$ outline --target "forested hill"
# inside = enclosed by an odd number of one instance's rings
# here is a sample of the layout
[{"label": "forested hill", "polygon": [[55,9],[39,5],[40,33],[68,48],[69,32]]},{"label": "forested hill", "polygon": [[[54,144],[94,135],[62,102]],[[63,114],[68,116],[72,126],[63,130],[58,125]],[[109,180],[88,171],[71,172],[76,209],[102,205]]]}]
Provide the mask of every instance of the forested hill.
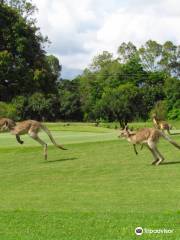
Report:
[{"label": "forested hill", "polygon": [[0,116],[5,116],[13,118],[16,120],[31,118],[42,120],[52,120],[95,121],[119,121],[122,125],[126,122],[139,119],[147,120],[152,111],[158,112],[159,118],[180,119],[180,47],[168,40],[162,44],[152,40],[147,41],[139,49],[131,42],[125,43],[121,43],[117,50],[118,57],[114,57],[111,53],[105,51],[95,56],[90,66],[87,67],[81,75],[70,81],[61,78],[61,65],[55,56],[46,54],[44,47],[48,41],[47,37],[43,37],[40,31],[36,26],[36,22],[32,15],[37,8],[31,3],[25,0],[0,0]]}]

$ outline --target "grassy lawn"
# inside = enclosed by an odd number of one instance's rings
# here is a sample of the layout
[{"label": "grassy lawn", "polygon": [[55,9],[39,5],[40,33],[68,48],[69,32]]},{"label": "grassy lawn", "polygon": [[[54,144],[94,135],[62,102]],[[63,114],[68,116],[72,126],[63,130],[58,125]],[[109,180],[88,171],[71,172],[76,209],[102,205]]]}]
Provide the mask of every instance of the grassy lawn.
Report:
[{"label": "grassy lawn", "polygon": [[[133,231],[137,226],[153,229],[174,229],[173,234],[143,234],[140,239],[180,239],[180,151],[163,140],[159,144],[159,149],[167,159],[164,164],[157,167],[150,165],[152,157],[146,148],[139,152],[138,157],[134,154],[132,146],[124,140],[117,138],[118,131],[110,128],[96,127],[92,124],[49,124],[48,125],[57,141],[67,147],[69,151],[63,151],[52,146],[47,136],[41,133],[41,137],[49,143],[48,160],[43,160],[42,149],[37,143],[26,136],[21,138],[26,142],[20,146],[10,134],[0,134],[0,240],[115,240],[138,239]],[[180,144],[180,135],[173,135],[173,139]],[[179,122],[174,124],[179,127]]]}]

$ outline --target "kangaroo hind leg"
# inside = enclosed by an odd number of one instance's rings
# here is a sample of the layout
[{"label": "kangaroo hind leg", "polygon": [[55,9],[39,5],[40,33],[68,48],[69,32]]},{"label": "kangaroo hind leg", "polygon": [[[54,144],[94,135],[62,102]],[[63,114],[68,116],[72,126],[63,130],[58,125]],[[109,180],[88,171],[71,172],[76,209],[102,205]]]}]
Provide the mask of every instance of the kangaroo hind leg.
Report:
[{"label": "kangaroo hind leg", "polygon": [[150,150],[154,158],[154,162],[153,160],[152,165],[155,165],[159,160],[159,156],[158,156],[156,151],[155,150],[155,143],[153,141],[149,141],[147,145],[148,149]]},{"label": "kangaroo hind leg", "polygon": [[159,157],[159,161],[155,164],[158,165],[165,160],[164,159],[164,158],[155,145],[155,150],[157,153]]},{"label": "kangaroo hind leg", "polygon": [[38,133],[31,132],[31,131],[28,133],[30,137],[42,145],[43,147],[44,157],[46,161],[47,159],[47,144],[42,140],[41,140],[37,134]]}]

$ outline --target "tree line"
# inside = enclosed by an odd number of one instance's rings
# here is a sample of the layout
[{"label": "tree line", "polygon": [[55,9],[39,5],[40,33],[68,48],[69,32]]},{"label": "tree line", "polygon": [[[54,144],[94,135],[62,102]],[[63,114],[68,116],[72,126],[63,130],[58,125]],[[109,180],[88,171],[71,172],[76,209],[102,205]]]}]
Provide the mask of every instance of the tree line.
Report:
[{"label": "tree line", "polygon": [[40,31],[37,27],[33,14],[36,8],[30,1],[22,0],[0,0],[0,115],[14,118],[16,120],[31,118],[41,120],[56,121],[54,120],[81,121],[118,121],[122,126],[130,121],[137,120],[148,120],[152,111],[157,112],[159,118],[180,119],[180,46],[176,45],[170,41],[161,44],[153,40],[148,41],[138,48],[131,42],[121,44],[117,50],[117,56],[105,51],[94,57],[91,64],[85,69],[82,74],[76,77],[73,80],[61,79],[61,71],[62,67],[57,58],[52,55],[47,55],[44,48],[49,41],[47,37],[43,37]]}]

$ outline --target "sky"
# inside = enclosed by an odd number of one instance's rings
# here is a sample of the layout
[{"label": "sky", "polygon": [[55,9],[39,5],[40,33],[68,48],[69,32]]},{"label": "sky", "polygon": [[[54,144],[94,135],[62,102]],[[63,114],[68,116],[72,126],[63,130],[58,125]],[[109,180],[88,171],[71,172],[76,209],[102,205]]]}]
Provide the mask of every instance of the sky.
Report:
[{"label": "sky", "polygon": [[47,53],[55,55],[59,60],[62,65],[62,78],[71,79],[81,73],[85,68],[89,66],[92,61],[93,57],[99,54],[103,51],[108,51],[116,55],[118,47],[124,42],[132,42],[139,47],[145,43],[149,39],[155,40],[161,44],[168,40],[173,41],[176,45],[180,44],[180,0],[31,0],[38,7],[38,12],[36,13],[37,23],[43,35],[48,37],[51,42],[46,48]]}]

